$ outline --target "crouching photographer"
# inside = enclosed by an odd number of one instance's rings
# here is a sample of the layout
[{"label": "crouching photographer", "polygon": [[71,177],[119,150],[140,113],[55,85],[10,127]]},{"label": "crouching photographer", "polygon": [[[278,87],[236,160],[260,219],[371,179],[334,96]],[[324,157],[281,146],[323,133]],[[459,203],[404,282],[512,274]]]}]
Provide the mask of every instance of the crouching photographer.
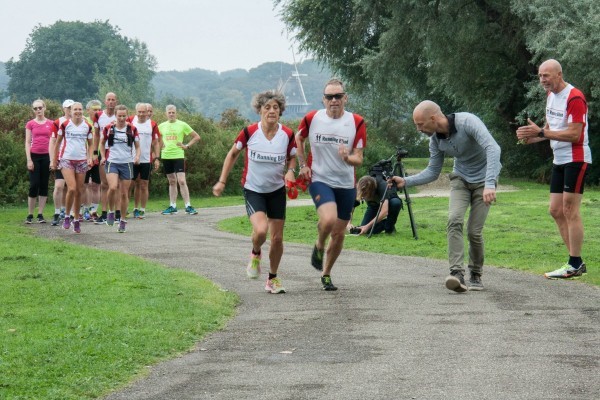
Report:
[{"label": "crouching photographer", "polygon": [[[367,207],[360,226],[356,227],[349,226],[350,233],[355,234],[368,234],[373,227],[373,234],[377,234],[384,231],[388,234],[392,234],[396,231],[395,227],[400,211],[403,207],[402,200],[398,197],[396,187],[387,188],[388,184],[383,174],[377,174],[370,176],[364,176],[357,182],[357,198],[366,202]],[[380,205],[381,209],[377,216]],[[381,202],[385,194],[385,199]]]}]

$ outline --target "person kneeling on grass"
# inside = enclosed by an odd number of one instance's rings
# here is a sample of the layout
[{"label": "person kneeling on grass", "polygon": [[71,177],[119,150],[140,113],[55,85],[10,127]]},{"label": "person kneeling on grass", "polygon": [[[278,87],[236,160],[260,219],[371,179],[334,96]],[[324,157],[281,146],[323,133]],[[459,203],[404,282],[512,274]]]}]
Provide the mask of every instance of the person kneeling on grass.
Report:
[{"label": "person kneeling on grass", "polygon": [[[355,227],[350,224],[348,226],[351,233],[356,233],[360,235],[367,234],[373,230],[373,234],[377,234],[384,231],[388,234],[392,234],[396,231],[395,226],[399,213],[403,206],[402,201],[397,194],[397,190],[394,186],[387,188],[388,184],[381,176],[364,176],[357,182],[357,200],[364,200],[368,204],[360,226]],[[385,198],[382,205],[381,200],[385,194]],[[379,212],[380,204],[382,209]]]},{"label": "person kneeling on grass", "polygon": [[269,253],[270,269],[264,290],[273,293],[285,293],[285,289],[277,275],[278,268],[283,252],[283,234],[286,206],[286,196],[285,187],[286,181],[295,182],[294,174],[296,147],[293,131],[289,128],[280,124],[279,119],[285,108],[285,97],[278,92],[268,91],[255,96],[251,105],[260,116],[259,122],[242,129],[225,159],[219,180],[213,187],[213,194],[218,197],[222,194],[229,174],[244,147],[246,159],[242,176],[246,209],[253,229],[252,236],[252,250],[247,268],[247,276],[253,280],[260,276],[261,247],[265,243],[268,231],[270,231],[270,249]]}]

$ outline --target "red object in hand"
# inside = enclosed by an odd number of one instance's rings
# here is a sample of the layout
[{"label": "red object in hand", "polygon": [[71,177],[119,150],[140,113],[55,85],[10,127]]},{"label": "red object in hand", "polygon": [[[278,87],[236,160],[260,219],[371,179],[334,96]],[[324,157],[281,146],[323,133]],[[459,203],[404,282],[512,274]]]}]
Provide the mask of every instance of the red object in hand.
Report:
[{"label": "red object in hand", "polygon": [[298,196],[298,190],[297,190],[295,182],[289,181],[286,182],[286,186],[288,189],[288,197],[291,199],[296,199]]},{"label": "red object in hand", "polygon": [[295,183],[296,187],[300,188],[303,192],[305,192],[307,188],[307,181],[299,177],[298,176]]}]

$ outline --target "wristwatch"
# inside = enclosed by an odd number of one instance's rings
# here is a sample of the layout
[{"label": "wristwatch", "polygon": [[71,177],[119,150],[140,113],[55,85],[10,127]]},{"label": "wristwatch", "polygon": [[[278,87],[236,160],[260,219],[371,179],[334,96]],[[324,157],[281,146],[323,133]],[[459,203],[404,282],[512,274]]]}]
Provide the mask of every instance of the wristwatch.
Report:
[{"label": "wristwatch", "polygon": [[539,133],[538,132],[538,136],[539,138],[543,138],[545,137],[545,133],[543,127]]}]

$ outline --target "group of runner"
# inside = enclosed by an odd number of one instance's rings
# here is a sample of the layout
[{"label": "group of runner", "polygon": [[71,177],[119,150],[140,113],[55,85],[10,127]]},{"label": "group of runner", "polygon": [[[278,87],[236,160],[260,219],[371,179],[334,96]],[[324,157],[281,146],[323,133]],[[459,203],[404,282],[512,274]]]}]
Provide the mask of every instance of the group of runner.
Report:
[{"label": "group of runner", "polygon": [[[213,187],[213,195],[221,196],[233,167],[243,150],[245,157],[242,180],[247,213],[252,226],[252,249],[246,271],[248,278],[257,279],[261,273],[261,249],[270,232],[269,269],[265,290],[271,293],[285,293],[278,271],[283,252],[283,235],[286,210],[286,186],[289,195],[300,186],[308,187],[318,215],[317,238],[312,251],[311,264],[321,275],[322,289],[329,291],[338,290],[331,280],[331,271],[342,250],[346,231],[356,200],[355,167],[362,165],[367,136],[365,121],[360,115],[344,110],[348,99],[342,80],[332,79],[325,84],[323,98],[325,108],[310,112],[303,117],[296,132],[278,122],[285,109],[285,98],[280,92],[268,91],[255,95],[252,104],[261,120],[240,130],[225,159],[219,179]],[[200,140],[200,136],[185,122],[178,120],[175,106],[166,106],[168,121],[157,126],[151,119],[151,107],[147,104],[136,104],[136,115],[129,118],[126,106],[118,106],[115,93],[107,93],[105,100],[106,110],[94,110],[99,104],[90,101],[87,108],[91,121],[84,119],[82,104],[68,100],[63,104],[65,116],[52,125],[44,118],[44,102],[38,99],[32,103],[36,118],[28,123],[26,129],[26,149],[31,182],[28,223],[32,222],[36,195],[40,198],[39,222],[44,222],[42,212],[48,185],[43,182],[45,164],[56,171],[57,186],[62,178],[67,187],[63,228],[80,232],[80,205],[84,182],[100,183],[104,210],[95,222],[112,225],[119,220],[119,232],[125,232],[130,182],[135,178],[146,183],[138,186],[134,216],[144,218],[148,179],[152,165],[157,169],[161,161],[169,182],[170,205],[161,214],[175,214],[178,185],[185,203],[185,213],[198,214],[191,205],[184,170],[184,152]],[[400,188],[420,185],[435,180],[441,172],[444,157],[453,156],[455,163],[450,177],[451,183],[447,236],[450,273],[444,285],[454,292],[481,291],[484,254],[482,230],[491,205],[496,199],[496,186],[501,167],[500,148],[482,121],[472,113],[444,113],[436,103],[425,99],[413,110],[413,121],[418,130],[429,137],[430,160],[427,168],[414,176],[389,178],[388,184]],[[587,104],[582,93],[564,81],[560,64],[555,60],[548,60],[539,67],[540,82],[548,92],[546,123],[542,128],[531,121],[517,130],[517,139],[526,144],[550,139],[555,156],[551,184],[550,210],[569,253],[569,260],[563,267],[544,275],[552,279],[577,277],[587,272],[581,256],[583,226],[579,211],[587,167],[591,162],[587,129]],[[470,208],[467,226],[469,283],[465,282],[464,218]],[[91,218],[96,218],[97,206],[91,189]],[[58,224],[61,209],[56,208],[53,224]],[[50,148],[50,156],[39,155],[45,148]],[[49,147],[43,140],[51,136]]]},{"label": "group of runner", "polygon": [[[162,157],[168,179],[171,204],[162,214],[176,214],[177,183],[179,184],[188,214],[198,214],[189,202],[189,192],[185,183],[182,150],[188,147],[200,138],[185,122],[177,120],[175,106],[166,106],[169,120],[159,125],[152,119],[153,109],[150,103],[136,103],[134,115],[129,115],[128,107],[118,104],[117,96],[111,92],[106,94],[104,111],[100,100],[93,100],[87,103],[85,116],[82,103],[68,99],[63,102],[63,116],[54,121],[45,118],[46,105],[43,100],[35,100],[32,105],[36,117],[26,124],[25,148],[30,179],[27,224],[32,223],[36,199],[39,199],[37,223],[46,223],[43,214],[48,194],[49,171],[53,171],[55,179],[54,196],[55,209],[51,224],[80,233],[82,220],[112,226],[118,222],[118,232],[122,233],[126,231],[131,182],[134,182],[134,218],[143,219],[149,194],[148,185],[152,169],[158,170]],[[190,134],[194,134],[191,141],[184,146],[181,141]],[[161,127],[167,134],[161,135]],[[172,180],[175,184],[174,191],[171,185]]]}]

